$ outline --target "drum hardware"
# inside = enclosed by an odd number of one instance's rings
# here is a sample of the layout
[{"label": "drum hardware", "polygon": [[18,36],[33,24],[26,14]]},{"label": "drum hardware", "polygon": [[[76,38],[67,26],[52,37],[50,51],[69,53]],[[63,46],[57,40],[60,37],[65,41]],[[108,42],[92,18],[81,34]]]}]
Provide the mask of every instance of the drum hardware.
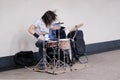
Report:
[{"label": "drum hardware", "polygon": [[[53,50],[53,57],[49,63],[53,65],[51,68],[51,69],[54,69],[54,67],[56,63],[57,59],[56,56],[57,46],[53,47],[55,46],[51,47]],[[54,71],[55,70],[53,70],[53,71]]]},{"label": "drum hardware", "polygon": [[[57,61],[56,61],[56,58],[54,58],[54,65],[53,65],[53,74],[55,74],[56,69],[58,69],[58,68],[63,67],[65,69],[65,67],[69,66],[70,67],[70,70],[73,70],[71,69],[71,66],[68,65],[65,61],[65,53],[63,53],[64,55],[63,55],[64,56],[64,61],[61,60],[60,57],[61,57],[60,49],[62,49],[63,51],[64,52],[65,49],[70,49],[70,42],[69,39],[65,39],[63,40],[63,39],[60,39],[60,30],[58,30],[57,49],[58,51],[57,52],[58,54],[57,55],[58,55],[58,58]],[[54,50],[54,57],[55,57],[55,50]],[[66,44],[69,44],[68,46],[65,45],[65,42]],[[70,54],[72,54],[70,53]],[[70,56],[71,56],[71,55]],[[55,62],[56,61],[56,62]]]},{"label": "drum hardware", "polygon": [[[50,62],[53,62],[53,65],[52,66],[53,66],[53,74],[55,74],[55,72],[59,68],[63,67],[63,68],[67,66],[70,66],[65,62],[65,60],[63,61],[60,58],[61,57],[61,54],[60,54],[60,48],[65,48],[65,46],[64,47],[61,45],[62,44],[62,41],[60,41],[60,30],[58,30],[58,38],[56,42],[53,41],[52,42],[48,42],[48,46],[53,48],[54,51],[54,53],[53,53],[53,59],[50,59],[51,61]],[[46,48],[45,48],[46,43],[45,43],[45,35],[46,33],[44,34],[44,32],[42,33],[43,34],[44,40],[43,40],[43,58],[37,64],[36,66],[39,66],[39,64],[43,63],[45,65],[45,71],[47,69],[47,66],[49,66],[51,64],[47,62],[46,56],[47,57],[47,54],[46,54]],[[56,52],[55,51],[57,51],[57,58],[56,58],[56,54],[55,54]],[[69,43],[69,45],[71,44]],[[61,43],[61,44],[60,44]]]},{"label": "drum hardware", "polygon": [[[70,40],[68,39],[64,39],[60,40],[60,30],[58,30],[58,37],[57,41],[49,41],[47,42],[47,46],[52,48],[53,50],[53,58],[49,60],[51,61],[48,63],[46,59],[47,53],[46,55],[45,41],[44,39],[43,44],[43,55],[44,53],[43,57],[44,55],[43,59],[40,60],[37,65],[39,65],[42,61],[45,65],[45,68],[47,68],[47,64],[48,65],[52,66],[51,69],[53,69],[53,74],[56,74],[54,73],[58,70],[57,69],[62,67],[65,68],[66,66],[70,66],[65,62],[65,51],[63,50],[68,49],[70,49]],[[63,55],[64,58],[64,61],[63,61],[60,59],[61,55],[60,50],[62,49],[64,53],[64,57]],[[56,52],[57,54],[57,59],[56,56]],[[43,35],[44,37],[46,36],[44,35]],[[70,50],[69,51],[70,53]],[[52,65],[51,64],[52,62]]]},{"label": "drum hardware", "polygon": [[58,59],[56,63],[57,68],[60,67],[60,66],[65,64],[65,62],[61,61],[60,58],[61,54],[60,56],[60,30],[58,30],[58,37],[57,42],[58,40],[58,46],[57,44],[58,48]]},{"label": "drum hardware", "polygon": [[[79,26],[75,26],[74,30],[72,30],[70,31],[75,31],[75,33],[72,39],[60,39],[60,30],[58,30],[58,37],[57,41],[52,41],[48,42],[48,46],[52,48],[53,50],[53,56],[52,60],[49,56],[48,57],[46,53],[46,49],[45,44],[46,46],[45,38],[45,34],[49,34],[47,33],[42,33],[43,37],[44,37],[43,44],[43,58],[38,62],[36,66],[40,66],[38,65],[42,62],[45,66],[45,70],[50,64],[50,63],[49,64],[46,58],[47,57],[51,60],[50,62],[53,62],[53,66],[52,64],[53,68],[53,73],[51,74],[56,74],[55,71],[57,68],[61,67],[65,68],[66,66],[70,67],[70,70],[72,70],[70,65],[65,62],[66,54],[65,56],[66,53],[66,51],[67,49],[69,53],[69,57],[71,61],[72,59],[71,49],[70,40],[73,42],[74,49],[75,47],[75,42],[74,44],[76,33],[77,35],[78,29],[79,28],[80,28],[80,26],[78,27]],[[61,48],[63,52],[64,57],[63,55],[64,58],[64,61],[60,60],[60,55],[61,57],[60,50]],[[86,62],[89,62],[88,61],[87,54],[86,53],[84,54],[87,60]],[[56,57],[56,50],[58,54],[58,60]],[[81,63],[86,63],[84,62],[83,62],[80,60],[78,61]],[[45,71],[48,72],[50,71]],[[82,25],[83,25],[82,23],[81,27]]]},{"label": "drum hardware", "polygon": [[47,56],[46,51],[46,47],[45,49],[46,44],[45,39],[45,35],[49,33],[42,32],[44,33],[42,33],[44,38],[43,43],[43,58],[41,59],[40,60],[35,67],[36,67],[40,66],[41,62],[44,66],[46,70],[47,66],[49,66],[49,64],[46,58],[47,57],[51,60],[52,59],[48,56]]},{"label": "drum hardware", "polygon": [[[72,70],[71,66],[73,65],[69,64],[68,65],[68,59],[70,59],[69,63],[73,60],[72,59],[71,49],[63,49],[65,50],[62,49],[64,57],[63,59],[64,59],[64,65],[63,66],[65,70],[66,68],[64,67],[69,67],[71,72]],[[68,50],[68,56],[66,57],[66,54]],[[67,57],[67,61],[65,61],[65,60]]]}]

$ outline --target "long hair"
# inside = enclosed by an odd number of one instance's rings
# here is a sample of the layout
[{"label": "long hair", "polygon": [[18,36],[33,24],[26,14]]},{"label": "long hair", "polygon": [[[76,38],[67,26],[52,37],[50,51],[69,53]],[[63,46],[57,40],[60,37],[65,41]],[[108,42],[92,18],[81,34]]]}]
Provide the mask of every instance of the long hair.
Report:
[{"label": "long hair", "polygon": [[55,21],[57,16],[54,12],[49,10],[50,11],[45,12],[45,13],[42,17],[42,19],[46,26],[50,26],[51,25],[53,21]]}]

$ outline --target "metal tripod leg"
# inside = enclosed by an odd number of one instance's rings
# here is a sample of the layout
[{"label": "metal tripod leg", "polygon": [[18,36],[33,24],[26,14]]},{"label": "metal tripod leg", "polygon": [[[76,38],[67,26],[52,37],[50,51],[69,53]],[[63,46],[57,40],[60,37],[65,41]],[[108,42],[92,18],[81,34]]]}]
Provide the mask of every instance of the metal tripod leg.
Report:
[{"label": "metal tripod leg", "polygon": [[56,47],[52,47],[53,51],[53,57],[49,63],[51,63],[54,68],[55,64],[55,61],[57,61],[57,58],[54,56],[56,56],[56,52],[54,51],[56,51]]},{"label": "metal tripod leg", "polygon": [[[69,67],[72,72],[71,65],[67,64],[69,63],[66,63],[65,58],[66,60],[66,50],[63,50],[64,58],[64,63],[63,67],[66,71],[65,67]],[[72,60],[71,51],[71,49],[67,49],[69,53],[68,54],[70,61]],[[68,56],[67,58],[67,62],[68,62]]]},{"label": "metal tripod leg", "polygon": [[[40,67],[38,66],[43,65],[43,66],[46,70],[47,66],[49,66],[49,62],[48,64],[46,57],[51,58],[47,56],[46,52],[46,48],[45,47],[46,43],[44,39],[43,41],[43,58],[41,59],[40,60],[35,67]],[[44,35],[43,34],[43,36],[44,36]]]}]

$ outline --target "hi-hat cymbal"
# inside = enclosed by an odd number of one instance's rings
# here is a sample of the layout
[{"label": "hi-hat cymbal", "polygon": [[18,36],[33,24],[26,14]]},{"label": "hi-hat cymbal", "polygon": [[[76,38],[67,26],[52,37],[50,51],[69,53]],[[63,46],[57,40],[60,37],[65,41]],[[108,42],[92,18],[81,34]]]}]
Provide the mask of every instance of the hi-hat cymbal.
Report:
[{"label": "hi-hat cymbal", "polygon": [[83,26],[83,24],[77,24],[79,25],[75,25],[70,31],[70,32],[75,31],[79,28]]}]

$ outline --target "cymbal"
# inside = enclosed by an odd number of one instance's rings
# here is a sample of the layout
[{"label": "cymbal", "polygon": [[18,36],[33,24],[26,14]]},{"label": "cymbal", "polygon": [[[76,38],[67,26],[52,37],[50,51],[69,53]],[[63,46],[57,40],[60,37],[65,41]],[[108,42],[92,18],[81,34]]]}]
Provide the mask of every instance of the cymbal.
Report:
[{"label": "cymbal", "polygon": [[76,25],[73,27],[72,28],[70,31],[70,32],[75,31],[79,28],[83,26],[83,24],[80,24]]}]

